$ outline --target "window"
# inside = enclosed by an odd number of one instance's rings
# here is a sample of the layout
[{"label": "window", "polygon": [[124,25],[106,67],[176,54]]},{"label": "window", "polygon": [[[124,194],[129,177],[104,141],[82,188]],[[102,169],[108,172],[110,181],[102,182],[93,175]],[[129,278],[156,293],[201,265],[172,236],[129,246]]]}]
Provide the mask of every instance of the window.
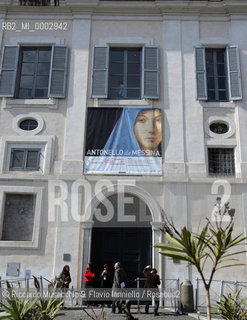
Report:
[{"label": "window", "polygon": [[225,53],[224,49],[205,49],[206,57],[206,65],[207,79],[207,83],[208,101],[228,101],[227,86],[226,76]]},{"label": "window", "polygon": [[138,49],[126,49],[110,48],[109,69],[109,99],[140,99],[141,95],[141,83],[140,79],[141,71],[141,50],[137,48]]},{"label": "window", "polygon": [[215,122],[211,123],[209,127],[212,132],[216,134],[222,134],[220,135],[227,133],[229,131],[229,127],[226,123],[222,122]]},{"label": "window", "polygon": [[17,79],[16,98],[42,98],[48,96],[49,74],[50,70],[51,48],[21,48],[20,50],[19,67]]},{"label": "window", "polygon": [[234,149],[230,148],[208,148],[208,155],[209,171],[209,175],[213,175],[230,176],[235,174],[234,157]]},{"label": "window", "polygon": [[19,125],[20,129],[27,131],[31,131],[36,129],[38,126],[38,122],[36,120],[32,119],[26,119],[22,121],[21,121]]},{"label": "window", "polygon": [[49,98],[47,97],[61,98],[65,98],[66,78],[68,47],[54,45],[50,47],[30,47],[8,46],[4,47],[1,71],[0,86],[0,96],[5,97],[13,97],[22,99],[39,98]]},{"label": "window", "polygon": [[43,197],[43,187],[28,186],[12,184],[11,186],[5,185],[0,185],[0,248],[15,248],[19,250],[21,248],[32,249],[36,249],[40,248],[41,221]]},{"label": "window", "polygon": [[33,237],[34,216],[35,208],[35,194],[13,194],[7,193],[5,196],[4,214],[2,230],[1,240],[8,241],[32,241]]},{"label": "window", "polygon": [[197,100],[218,101],[238,100],[242,99],[240,76],[240,70],[238,48],[237,46],[229,46],[226,48],[208,48],[202,47],[196,48],[196,61],[197,83]]},{"label": "window", "polygon": [[27,171],[35,170],[39,170],[39,166],[40,160],[41,149],[32,149],[13,148],[11,151],[10,170],[29,170]]},{"label": "window", "polygon": [[142,98],[159,99],[159,52],[157,47],[148,46],[133,48],[134,47],[117,48],[105,46],[95,46],[94,50],[93,59],[92,89],[91,94],[92,98],[125,99],[140,99]]}]

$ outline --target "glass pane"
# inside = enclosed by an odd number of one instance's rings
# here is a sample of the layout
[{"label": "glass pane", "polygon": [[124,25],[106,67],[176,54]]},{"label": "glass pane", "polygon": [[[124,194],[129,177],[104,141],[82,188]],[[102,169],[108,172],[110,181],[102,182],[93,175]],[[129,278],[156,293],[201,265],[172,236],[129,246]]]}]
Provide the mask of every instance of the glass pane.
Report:
[{"label": "glass pane", "polygon": [[208,100],[212,100],[211,101],[215,100],[215,91],[211,90],[208,90]]},{"label": "glass pane", "polygon": [[124,90],[116,89],[110,89],[109,92],[109,97],[112,99],[118,99],[125,98],[124,94]]},{"label": "glass pane", "polygon": [[123,84],[123,76],[118,76],[114,75],[116,76],[110,76],[109,82],[109,86],[110,88],[115,87],[120,88]]},{"label": "glass pane", "polygon": [[119,51],[111,50],[110,55],[110,63],[114,61],[119,61],[123,62],[124,58],[124,51]]},{"label": "glass pane", "polygon": [[50,63],[38,63],[38,75],[49,75],[50,69]]},{"label": "glass pane", "polygon": [[32,130],[36,129],[38,125],[38,122],[36,120],[30,119],[25,119],[27,120],[23,120],[20,124],[19,127],[23,130],[29,131]]},{"label": "glass pane", "polygon": [[135,99],[139,99],[140,97],[140,90],[138,89],[128,89],[127,92],[127,97],[131,99],[131,98]]},{"label": "glass pane", "polygon": [[229,130],[229,128],[227,124],[220,122],[215,122],[211,124],[210,125],[210,130],[215,133],[218,134],[223,134],[228,132]]},{"label": "glass pane", "polygon": [[38,59],[39,62],[49,62],[50,64],[51,54],[51,50],[39,50],[39,54]]},{"label": "glass pane", "polygon": [[49,76],[37,76],[36,79],[36,88],[45,87],[45,88],[47,87],[48,89]]},{"label": "glass pane", "polygon": [[219,100],[222,101],[226,101],[227,99],[227,95],[226,90],[222,91],[219,91]]},{"label": "glass pane", "polygon": [[225,77],[219,77],[218,80],[218,88],[221,89],[225,89],[226,88]]},{"label": "glass pane", "polygon": [[207,83],[208,89],[214,89],[215,87],[214,78],[212,77],[208,77],[207,79]]},{"label": "glass pane", "polygon": [[35,89],[35,98],[43,98],[48,96],[48,89]]},{"label": "glass pane", "polygon": [[27,75],[34,74],[35,70],[35,64],[33,63],[23,63],[22,65],[21,74],[24,75],[24,74]]},{"label": "glass pane", "polygon": [[223,64],[218,64],[217,66],[217,70],[218,76],[224,76],[225,74],[225,65]]},{"label": "glass pane", "polygon": [[123,74],[124,70],[124,64],[122,63],[111,63],[110,68],[110,74]]},{"label": "glass pane", "polygon": [[206,63],[208,63],[212,64],[213,62],[213,52],[211,51],[207,51],[206,49]]},{"label": "glass pane", "polygon": [[20,87],[21,88],[32,88],[34,80],[34,77],[32,76],[21,76]]},{"label": "glass pane", "polygon": [[135,87],[139,88],[140,86],[140,77],[138,76],[128,76],[127,81],[127,86],[128,88]]},{"label": "glass pane", "polygon": [[208,64],[206,70],[207,68],[207,76],[211,77],[214,76],[214,66],[212,64]]},{"label": "glass pane", "polygon": [[24,50],[23,53],[23,62],[33,62],[35,61],[36,51],[37,50]]},{"label": "glass pane", "polygon": [[38,158],[39,152],[35,150],[36,151],[31,151],[29,150],[27,155],[27,159],[26,168],[29,169],[37,169],[38,165]]},{"label": "glass pane", "polygon": [[216,52],[217,59],[217,63],[224,63],[224,51],[220,51]]},{"label": "glass pane", "polygon": [[12,154],[12,162],[11,167],[14,168],[22,168],[23,166],[24,154],[24,150],[14,150]]},{"label": "glass pane", "polygon": [[19,93],[18,97],[23,99],[26,98],[31,98],[32,96],[32,90],[31,88],[29,89],[19,89]]},{"label": "glass pane", "polygon": [[130,74],[135,74],[139,75],[140,73],[140,64],[138,63],[130,63],[132,64],[128,64],[127,73]]},{"label": "glass pane", "polygon": [[132,51],[128,51],[128,62],[140,62],[140,51],[134,51],[130,50]]}]

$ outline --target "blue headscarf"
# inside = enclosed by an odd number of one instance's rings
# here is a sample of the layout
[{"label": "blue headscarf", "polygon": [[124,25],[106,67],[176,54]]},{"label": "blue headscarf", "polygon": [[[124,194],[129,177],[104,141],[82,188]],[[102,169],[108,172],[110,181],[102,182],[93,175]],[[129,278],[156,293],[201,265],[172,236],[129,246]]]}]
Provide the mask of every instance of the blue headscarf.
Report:
[{"label": "blue headscarf", "polygon": [[[134,127],[136,119],[139,113],[144,110],[149,110],[153,108],[123,108],[122,113],[113,130],[104,148],[106,150],[111,150],[114,152],[119,152],[119,150],[123,150],[123,155],[128,155],[128,151],[131,152],[132,150],[137,151],[141,151],[140,146],[135,136],[134,131]],[[154,108],[157,109],[159,108]]]}]

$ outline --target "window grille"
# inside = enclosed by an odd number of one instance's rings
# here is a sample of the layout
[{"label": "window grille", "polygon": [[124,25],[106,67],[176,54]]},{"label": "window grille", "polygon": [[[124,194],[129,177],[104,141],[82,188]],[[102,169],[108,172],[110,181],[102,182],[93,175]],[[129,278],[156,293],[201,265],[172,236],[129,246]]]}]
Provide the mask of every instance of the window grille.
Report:
[{"label": "window grille", "polygon": [[208,151],[209,172],[209,175],[215,175],[230,176],[235,174],[234,155],[234,149],[229,148],[209,148]]}]

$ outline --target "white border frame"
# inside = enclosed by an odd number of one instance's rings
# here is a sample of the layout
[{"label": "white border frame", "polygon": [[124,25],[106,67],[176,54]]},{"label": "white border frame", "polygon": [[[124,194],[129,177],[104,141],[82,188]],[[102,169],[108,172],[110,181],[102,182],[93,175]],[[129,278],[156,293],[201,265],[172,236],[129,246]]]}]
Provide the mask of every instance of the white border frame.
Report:
[{"label": "white border frame", "polygon": [[[53,154],[54,136],[30,136],[26,137],[20,136],[6,136],[1,138],[0,147],[0,174],[4,173],[25,174],[31,173],[36,175],[45,174],[49,175],[52,164],[53,158]],[[18,147],[19,144],[21,148],[22,147],[30,148],[35,147],[35,148],[39,147],[44,148],[43,159],[43,163],[40,171],[13,171],[15,172],[9,170],[10,156],[8,160],[9,151],[11,147]]]},{"label": "white border frame", "polygon": [[40,225],[42,209],[42,203],[43,189],[45,189],[41,187],[19,186],[12,185],[14,186],[0,186],[0,227],[1,225],[0,232],[2,236],[2,228],[4,216],[5,199],[5,195],[9,193],[10,194],[32,194],[36,196],[35,209],[34,216],[33,233],[33,237],[31,241],[10,241],[0,240],[0,248],[39,248],[40,244]]},{"label": "white border frame", "polygon": [[[21,135],[26,136],[32,136],[37,134],[41,132],[44,126],[44,121],[42,117],[38,114],[34,113],[26,113],[18,115],[13,119],[12,123],[12,127],[15,132]],[[24,130],[20,128],[20,123],[25,120],[29,120],[28,119],[36,120],[38,123],[38,125],[36,129],[28,131],[29,130]]]},{"label": "white border frame", "polygon": [[[220,139],[220,140],[229,138],[235,134],[236,130],[235,124],[234,123],[231,119],[227,117],[215,116],[210,116],[205,122],[205,131],[211,138]],[[220,122],[228,125],[229,129],[228,132],[227,132],[223,134],[217,134],[213,132],[210,129],[210,125],[214,122]]]}]

